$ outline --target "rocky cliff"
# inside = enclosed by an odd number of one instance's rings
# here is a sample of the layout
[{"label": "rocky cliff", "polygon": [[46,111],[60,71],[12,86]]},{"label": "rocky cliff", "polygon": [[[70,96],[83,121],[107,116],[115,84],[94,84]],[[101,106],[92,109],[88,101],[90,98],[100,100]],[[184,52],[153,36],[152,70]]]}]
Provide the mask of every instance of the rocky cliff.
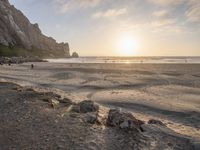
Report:
[{"label": "rocky cliff", "polygon": [[38,24],[31,24],[27,17],[23,15],[23,13],[15,8],[14,6],[10,4],[8,0],[0,0],[0,45],[7,46],[13,50],[14,51],[15,51],[14,47],[20,48],[20,52],[22,48],[23,50],[22,56],[23,55],[38,55],[42,57],[68,57],[70,56],[68,43],[57,43],[53,38],[43,35],[40,29],[39,28]]}]

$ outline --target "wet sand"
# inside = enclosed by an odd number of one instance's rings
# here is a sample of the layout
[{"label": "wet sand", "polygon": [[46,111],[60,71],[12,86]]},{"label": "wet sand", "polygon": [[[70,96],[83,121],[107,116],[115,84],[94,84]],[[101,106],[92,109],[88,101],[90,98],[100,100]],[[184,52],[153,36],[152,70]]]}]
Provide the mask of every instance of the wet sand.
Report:
[{"label": "wet sand", "polygon": [[89,99],[107,107],[117,107],[131,112],[142,120],[147,121],[151,118],[158,119],[167,125],[171,129],[185,137],[186,137],[196,142],[200,142],[200,64],[64,64],[46,63],[40,62],[42,63],[34,63],[34,69],[30,69],[30,63],[8,66],[0,66],[0,81],[17,83],[22,86],[34,88],[37,91],[43,92],[52,91],[75,102]]}]

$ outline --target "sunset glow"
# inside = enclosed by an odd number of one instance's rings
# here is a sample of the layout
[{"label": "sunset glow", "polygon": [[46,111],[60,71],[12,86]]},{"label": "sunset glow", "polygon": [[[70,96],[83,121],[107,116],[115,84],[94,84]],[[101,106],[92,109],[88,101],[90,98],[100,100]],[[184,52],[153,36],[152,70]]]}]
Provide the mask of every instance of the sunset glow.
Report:
[{"label": "sunset glow", "polygon": [[[41,30],[45,35],[53,37],[59,42],[69,42],[71,51],[77,51],[82,56],[125,56],[129,55],[138,56],[195,56],[200,55],[200,0],[129,0],[125,1],[105,0],[51,0],[45,1],[33,0],[10,0],[11,4],[13,4],[25,14],[29,18],[32,23],[38,23]],[[140,43],[136,42],[138,37],[142,37]],[[124,32],[129,35],[123,35]]]},{"label": "sunset glow", "polygon": [[130,36],[125,36],[127,37],[122,37],[119,42],[118,45],[119,43],[119,47],[120,55],[123,56],[131,56],[136,54],[137,50],[138,43],[137,42],[135,38],[134,40],[134,38]]}]

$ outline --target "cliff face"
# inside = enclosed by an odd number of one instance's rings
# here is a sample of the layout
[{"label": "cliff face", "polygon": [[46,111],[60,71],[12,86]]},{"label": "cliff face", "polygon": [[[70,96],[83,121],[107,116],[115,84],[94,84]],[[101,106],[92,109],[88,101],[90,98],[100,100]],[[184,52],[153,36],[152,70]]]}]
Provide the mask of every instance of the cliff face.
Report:
[{"label": "cliff face", "polygon": [[6,46],[13,47],[17,46],[23,48],[27,50],[27,52],[31,52],[35,50],[36,49],[38,50],[47,57],[68,57],[70,56],[68,43],[57,43],[53,38],[43,35],[40,29],[39,28],[38,24],[31,24],[29,20],[25,17],[21,11],[17,10],[14,6],[10,5],[9,1],[7,0],[0,0],[0,44]]}]

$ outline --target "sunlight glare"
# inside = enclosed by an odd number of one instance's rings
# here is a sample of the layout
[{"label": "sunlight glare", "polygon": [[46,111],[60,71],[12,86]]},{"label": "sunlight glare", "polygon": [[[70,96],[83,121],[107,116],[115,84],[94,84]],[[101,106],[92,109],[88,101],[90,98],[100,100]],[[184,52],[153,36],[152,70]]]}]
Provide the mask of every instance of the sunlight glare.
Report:
[{"label": "sunlight glare", "polygon": [[119,52],[121,56],[131,56],[136,54],[137,50],[137,45],[138,47],[137,43],[138,44],[135,38],[131,36],[126,36],[122,37],[119,41]]}]

